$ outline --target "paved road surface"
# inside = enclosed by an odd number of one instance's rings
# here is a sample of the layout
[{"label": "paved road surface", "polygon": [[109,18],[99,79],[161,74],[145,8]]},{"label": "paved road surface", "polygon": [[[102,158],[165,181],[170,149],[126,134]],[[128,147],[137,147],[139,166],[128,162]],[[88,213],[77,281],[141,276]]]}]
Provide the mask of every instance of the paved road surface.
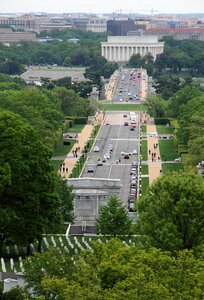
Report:
[{"label": "paved road surface", "polygon": [[[138,161],[139,154],[139,113],[136,114],[137,118],[136,122],[137,124],[135,130],[133,131],[130,130],[130,126],[124,126],[124,122],[130,123],[130,116],[128,112],[109,112],[107,116],[96,140],[95,145],[99,146],[100,150],[99,152],[95,152],[91,151],[88,155],[88,158],[84,169],[81,177],[109,178],[116,179],[120,179],[122,184],[121,197],[125,204],[127,204],[127,200],[130,188],[130,172],[131,168],[132,160]],[[109,144],[113,144],[113,150],[111,156],[103,166],[97,166],[98,159],[102,159],[107,150]],[[129,159],[125,159],[121,152],[131,152],[136,149],[138,153],[138,155],[132,155]],[[94,168],[94,173],[89,173],[87,172],[90,167]],[[121,162],[118,162],[119,158],[121,159]],[[126,113],[127,117],[123,117]],[[105,124],[109,123],[109,125]]]}]

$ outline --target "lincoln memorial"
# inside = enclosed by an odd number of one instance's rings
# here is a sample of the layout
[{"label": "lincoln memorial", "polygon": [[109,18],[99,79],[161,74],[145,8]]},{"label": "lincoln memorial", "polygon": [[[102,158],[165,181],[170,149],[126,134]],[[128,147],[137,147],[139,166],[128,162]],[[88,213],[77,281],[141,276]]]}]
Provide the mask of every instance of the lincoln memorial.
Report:
[{"label": "lincoln memorial", "polygon": [[163,53],[164,47],[164,42],[158,42],[158,37],[156,36],[108,36],[108,38],[107,42],[101,42],[101,46],[102,54],[108,61],[113,62],[125,63],[129,61],[129,60],[133,54],[140,54],[142,57],[149,53],[156,59],[156,55]]}]

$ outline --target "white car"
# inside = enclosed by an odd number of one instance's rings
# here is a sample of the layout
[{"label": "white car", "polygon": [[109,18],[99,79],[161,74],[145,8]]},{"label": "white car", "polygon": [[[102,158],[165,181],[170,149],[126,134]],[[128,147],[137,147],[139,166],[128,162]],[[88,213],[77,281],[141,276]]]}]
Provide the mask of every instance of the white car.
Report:
[{"label": "white car", "polygon": [[95,146],[94,145],[93,152],[99,152],[100,150],[99,146]]},{"label": "white car", "polygon": [[132,152],[133,156],[135,154],[138,154],[137,150],[135,148]]},{"label": "white car", "polygon": [[110,159],[110,154],[109,153],[105,153],[104,158],[109,159]]}]

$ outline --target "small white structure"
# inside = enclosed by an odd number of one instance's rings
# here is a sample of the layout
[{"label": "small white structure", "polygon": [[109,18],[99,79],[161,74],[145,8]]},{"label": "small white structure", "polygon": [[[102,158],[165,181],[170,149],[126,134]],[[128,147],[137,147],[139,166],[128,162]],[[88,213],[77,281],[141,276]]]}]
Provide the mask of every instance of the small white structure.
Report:
[{"label": "small white structure", "polygon": [[164,42],[158,42],[158,37],[156,36],[108,36],[108,38],[107,42],[101,42],[101,46],[102,56],[104,56],[108,61],[115,62],[124,63],[128,62],[132,55],[135,54],[140,54],[142,57],[150,53],[154,58],[155,60],[157,55],[163,53],[164,49]]},{"label": "small white structure", "polygon": [[202,161],[197,165],[198,173],[199,175],[203,177],[204,177],[204,161]]}]

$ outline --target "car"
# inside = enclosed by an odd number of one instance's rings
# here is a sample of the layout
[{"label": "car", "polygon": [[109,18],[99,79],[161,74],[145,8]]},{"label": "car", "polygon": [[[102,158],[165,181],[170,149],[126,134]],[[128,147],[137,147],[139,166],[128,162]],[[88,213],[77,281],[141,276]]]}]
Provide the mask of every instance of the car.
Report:
[{"label": "car", "polygon": [[129,154],[125,154],[124,157],[124,159],[129,159],[130,158]]},{"label": "car", "polygon": [[90,173],[94,173],[94,169],[92,167],[88,167],[87,172]]},{"label": "car", "polygon": [[127,114],[123,114],[123,117],[127,117]]},{"label": "car", "polygon": [[105,153],[104,158],[109,159],[110,159],[110,154],[109,153]]},{"label": "car", "polygon": [[182,160],[180,156],[178,159],[177,157],[174,161],[178,163],[180,163]]},{"label": "car", "polygon": [[130,128],[131,131],[134,131],[135,129],[134,125],[133,127],[132,125]]},{"label": "car", "polygon": [[100,150],[99,146],[95,146],[94,145],[93,152],[99,152]]},{"label": "car", "polygon": [[113,146],[114,145],[110,144],[109,143],[108,148],[110,151],[113,151]]},{"label": "car", "polygon": [[121,98],[120,97],[119,102],[123,102],[123,99]]},{"label": "car", "polygon": [[107,120],[106,125],[110,125],[110,121],[109,123]]},{"label": "car", "polygon": [[107,162],[107,158],[104,156],[102,159],[103,164],[104,163]]},{"label": "car", "polygon": [[135,155],[139,154],[138,153],[136,149],[135,148],[132,152],[133,155],[137,154]]},{"label": "car", "polygon": [[128,126],[130,124],[128,122],[124,122],[124,126]]},{"label": "car", "polygon": [[134,121],[131,122],[131,127],[137,128],[136,127],[136,122]]},{"label": "car", "polygon": [[137,184],[135,183],[131,183],[130,186],[131,189],[137,189]]},{"label": "car", "polygon": [[130,180],[131,181],[136,181],[137,179],[137,177],[136,176],[132,176]]},{"label": "car", "polygon": [[97,163],[97,166],[103,166],[103,163],[100,159]]},{"label": "car", "polygon": [[135,184],[136,185],[137,184],[137,180],[131,180],[130,184],[132,185]]},{"label": "car", "polygon": [[128,204],[128,210],[131,211],[135,211],[135,204],[136,203],[132,202]]},{"label": "car", "polygon": [[131,170],[130,173],[130,175],[136,175],[138,173],[134,170]]}]

